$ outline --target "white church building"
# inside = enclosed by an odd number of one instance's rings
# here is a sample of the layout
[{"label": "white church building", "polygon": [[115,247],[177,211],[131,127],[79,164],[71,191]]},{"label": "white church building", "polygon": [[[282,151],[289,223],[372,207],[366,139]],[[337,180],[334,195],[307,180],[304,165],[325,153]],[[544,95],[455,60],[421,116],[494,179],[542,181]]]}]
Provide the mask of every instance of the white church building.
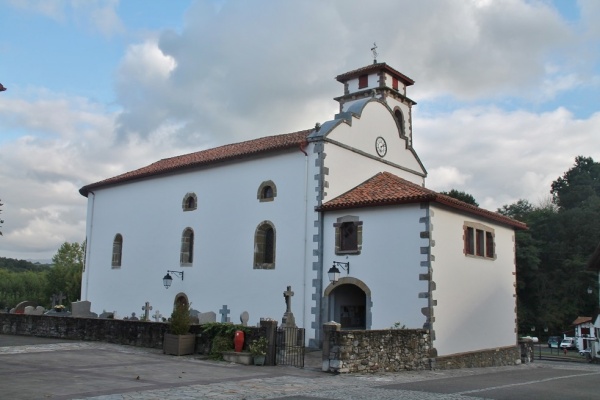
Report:
[{"label": "white church building", "polygon": [[[307,345],[320,347],[322,323],[336,321],[345,329],[388,329],[396,324],[431,331],[431,345],[440,356],[516,345],[515,230],[527,228],[524,224],[425,188],[426,171],[412,145],[412,105],[417,104],[406,95],[413,81],[385,63],[376,63],[335,77],[345,89],[337,99],[340,111],[333,119],[308,130],[260,138],[160,160],[152,164],[81,188],[80,193],[88,198],[86,262],[82,280],[82,300],[91,301],[93,311],[112,310],[121,318],[136,312],[147,302],[167,317],[178,299],[188,300],[197,311],[218,313],[226,304],[233,323],[244,310],[250,314],[249,325],[256,325],[261,317],[280,320],[286,309],[283,293],[289,285],[294,293],[290,306],[298,326],[306,329]],[[163,278],[168,274],[172,285],[165,289]]]}]

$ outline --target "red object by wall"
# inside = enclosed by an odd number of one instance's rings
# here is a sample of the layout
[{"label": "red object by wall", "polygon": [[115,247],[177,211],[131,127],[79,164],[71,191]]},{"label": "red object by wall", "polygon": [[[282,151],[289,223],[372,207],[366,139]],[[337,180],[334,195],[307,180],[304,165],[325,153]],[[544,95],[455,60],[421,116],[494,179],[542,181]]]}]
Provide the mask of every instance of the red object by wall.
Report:
[{"label": "red object by wall", "polygon": [[235,332],[234,341],[234,346],[235,352],[241,352],[243,347],[244,341],[244,332],[239,330]]}]

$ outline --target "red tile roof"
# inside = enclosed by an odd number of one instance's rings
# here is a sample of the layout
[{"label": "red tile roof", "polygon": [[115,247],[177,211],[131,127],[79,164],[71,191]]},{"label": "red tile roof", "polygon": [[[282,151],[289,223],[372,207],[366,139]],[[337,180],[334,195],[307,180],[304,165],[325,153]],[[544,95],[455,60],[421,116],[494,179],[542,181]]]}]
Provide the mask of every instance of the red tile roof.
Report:
[{"label": "red tile roof", "polygon": [[579,325],[585,323],[590,323],[592,322],[592,318],[590,317],[578,316],[576,320],[574,321],[573,321],[572,325]]},{"label": "red tile roof", "polygon": [[335,198],[325,203],[319,208],[323,211],[356,208],[426,202],[435,202],[456,209],[482,217],[520,229],[527,229],[526,224],[499,214],[463,202],[446,195],[441,194],[401,178],[388,172],[382,172],[369,179],[358,186]]},{"label": "red tile roof", "polygon": [[345,73],[337,76],[335,79],[340,82],[344,82],[348,80],[356,77],[360,75],[367,74],[374,71],[380,70],[384,70],[401,80],[405,85],[410,86],[416,83],[411,79],[405,75],[396,70],[385,63],[376,63],[351,71]]},{"label": "red tile roof", "polygon": [[248,157],[258,154],[266,153],[304,146],[307,141],[307,137],[313,130],[305,130],[292,133],[270,136],[238,143],[231,144],[161,160],[145,167],[82,187],[79,191],[83,196],[87,196],[89,191],[99,187],[140,179],[206,165]]}]

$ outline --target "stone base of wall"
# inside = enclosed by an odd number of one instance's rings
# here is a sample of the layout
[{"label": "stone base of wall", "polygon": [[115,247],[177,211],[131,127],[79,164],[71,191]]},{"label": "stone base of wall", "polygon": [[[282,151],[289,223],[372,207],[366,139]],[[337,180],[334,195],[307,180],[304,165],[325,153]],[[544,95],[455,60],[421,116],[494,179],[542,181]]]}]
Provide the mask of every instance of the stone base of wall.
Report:
[{"label": "stone base of wall", "polygon": [[[111,319],[91,318],[79,318],[67,316],[59,316],[0,313],[0,333],[4,334],[56,338],[89,341],[95,341],[151,348],[162,349],[164,336],[168,328],[168,323]],[[196,353],[209,354],[212,344],[211,337],[203,333],[203,325],[194,324],[190,328],[190,333],[195,334],[196,344]],[[244,341],[248,343],[257,338],[266,335],[266,328],[247,327],[248,332]],[[270,343],[274,343],[274,333],[269,336]],[[274,365],[274,362],[267,365]]]},{"label": "stone base of wall", "polygon": [[323,370],[336,373],[369,373],[392,372],[412,370],[423,370],[430,369],[429,347],[429,332],[425,330],[405,330],[336,331],[327,334],[328,344],[328,354],[323,353],[324,363]]},{"label": "stone base of wall", "polygon": [[432,369],[447,369],[470,368],[516,365],[521,363],[521,351],[518,345],[507,347],[470,352],[438,357],[432,360]]},{"label": "stone base of wall", "polygon": [[222,353],[223,359],[226,361],[244,365],[251,365],[253,362],[253,357],[250,353],[246,352],[239,352],[230,351]]},{"label": "stone base of wall", "polygon": [[0,333],[6,334],[55,338],[90,341],[97,341],[141,347],[162,349],[163,337],[168,327],[167,323],[91,318],[79,318],[42,315],[6,314],[0,314]]}]

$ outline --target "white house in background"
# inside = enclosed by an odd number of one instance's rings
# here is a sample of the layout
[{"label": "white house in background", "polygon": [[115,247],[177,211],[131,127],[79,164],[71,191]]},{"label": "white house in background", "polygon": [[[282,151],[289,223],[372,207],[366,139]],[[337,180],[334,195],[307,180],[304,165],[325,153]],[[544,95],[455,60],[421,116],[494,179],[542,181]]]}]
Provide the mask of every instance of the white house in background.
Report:
[{"label": "white house in background", "polygon": [[585,317],[579,316],[573,323],[575,334],[575,338],[578,351],[586,350],[590,348],[590,340],[594,341],[596,337],[595,332],[594,322],[592,317]]},{"label": "white house in background", "polygon": [[[176,301],[189,301],[196,310],[217,312],[226,304],[235,323],[239,314],[247,310],[252,326],[262,317],[281,319],[286,307],[282,294],[290,285],[294,293],[291,306],[298,326],[306,329],[308,345],[320,346],[322,323],[335,319],[343,328],[388,329],[398,322],[408,328],[430,328],[434,353],[439,356],[516,346],[515,229],[526,229],[524,224],[424,188],[426,171],[412,146],[412,100],[407,97],[407,87],[415,82],[384,63],[375,63],[336,77],[344,86],[344,94],[337,98],[341,110],[333,119],[308,130],[250,140],[170,158],[81,188],[80,193],[88,198],[86,263],[82,284],[82,299],[91,301],[94,311],[114,310],[122,317],[139,310],[146,301],[167,316]],[[332,283],[327,274],[334,265],[340,273],[338,282]],[[162,278],[172,270],[172,287],[165,289]]]}]

